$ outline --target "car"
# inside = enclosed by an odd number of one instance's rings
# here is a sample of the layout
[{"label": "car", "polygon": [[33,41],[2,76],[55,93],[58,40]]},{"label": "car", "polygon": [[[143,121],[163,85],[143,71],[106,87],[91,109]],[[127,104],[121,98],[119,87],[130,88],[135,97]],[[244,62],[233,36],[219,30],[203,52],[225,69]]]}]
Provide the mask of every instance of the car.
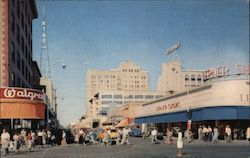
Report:
[{"label": "car", "polygon": [[141,129],[139,128],[132,128],[130,133],[129,134],[130,136],[135,137],[142,137]]},{"label": "car", "polygon": [[163,140],[164,139],[163,135],[164,137],[164,133],[162,132],[158,132],[157,137],[158,140]]},{"label": "car", "polygon": [[110,132],[111,130],[110,137],[113,139],[115,139],[119,137],[119,135],[117,131],[115,130],[117,129],[111,129]]}]

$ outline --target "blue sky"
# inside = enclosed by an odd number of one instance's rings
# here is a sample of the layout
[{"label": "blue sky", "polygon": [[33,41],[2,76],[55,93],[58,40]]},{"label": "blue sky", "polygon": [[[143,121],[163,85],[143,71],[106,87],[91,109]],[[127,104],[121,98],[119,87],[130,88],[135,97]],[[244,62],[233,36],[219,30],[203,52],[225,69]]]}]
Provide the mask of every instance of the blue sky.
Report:
[{"label": "blue sky", "polygon": [[[222,0],[218,1],[214,0],[189,0],[143,1],[50,1],[46,1],[47,34],[51,65],[59,60],[63,59],[68,67],[64,70],[58,65],[54,65],[51,70],[51,75],[58,93],[58,115],[60,120],[63,125],[67,125],[70,121],[80,118],[85,112],[85,87],[87,69],[101,69],[105,70],[118,67],[121,62],[127,60],[131,60],[149,72],[150,77],[149,81],[151,90],[155,89],[158,78],[161,72],[161,64],[170,60],[174,56],[178,55],[182,62],[184,68],[201,70],[222,65],[228,65],[232,67],[236,64],[249,64],[249,0]],[[35,60],[39,61],[41,49],[41,34],[42,8],[43,0],[36,1],[38,12],[38,18],[33,21],[33,55]],[[164,51],[179,40],[182,45],[175,55],[165,56]]]}]

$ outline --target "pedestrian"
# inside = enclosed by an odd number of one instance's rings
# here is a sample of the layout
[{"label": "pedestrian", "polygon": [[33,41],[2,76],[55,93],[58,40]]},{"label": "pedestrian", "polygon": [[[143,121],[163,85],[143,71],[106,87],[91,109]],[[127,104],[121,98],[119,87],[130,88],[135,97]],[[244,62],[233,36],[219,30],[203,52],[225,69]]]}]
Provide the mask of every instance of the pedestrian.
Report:
[{"label": "pedestrian", "polygon": [[42,144],[44,148],[46,145],[47,135],[47,133],[44,128],[42,131]]},{"label": "pedestrian", "polygon": [[157,133],[158,133],[156,129],[157,128],[153,128],[153,130],[151,132],[151,142],[152,144],[156,142],[157,140]]},{"label": "pedestrian", "polygon": [[201,141],[202,139],[202,126],[200,125],[198,129],[198,140]]},{"label": "pedestrian", "polygon": [[31,151],[32,145],[32,135],[31,134],[33,133],[29,132],[26,138],[27,142],[27,147],[28,151]]},{"label": "pedestrian", "polygon": [[238,139],[238,134],[239,130],[235,127],[233,130],[233,139],[234,141]]},{"label": "pedestrian", "polygon": [[245,136],[244,134],[244,130],[245,129],[241,128],[239,130],[239,140],[243,140]]},{"label": "pedestrian", "polygon": [[122,135],[122,139],[121,143],[122,145],[126,143],[128,146],[130,144],[128,139],[129,133],[129,131],[126,126],[124,129],[123,127]]},{"label": "pedestrian", "polygon": [[206,141],[208,140],[208,128],[204,125],[203,124],[202,134],[203,140]]},{"label": "pedestrian", "polygon": [[211,127],[209,125],[208,128],[208,141],[210,141],[211,143],[212,139],[212,132],[213,132]]},{"label": "pedestrian", "polygon": [[62,130],[62,140],[61,144],[62,146],[66,146],[67,145],[66,138],[66,134],[64,130]]},{"label": "pedestrian", "polygon": [[40,129],[37,134],[38,138],[37,141],[38,139],[38,144],[39,148],[43,146],[43,133]]},{"label": "pedestrian", "polygon": [[169,127],[168,129],[167,127],[166,136],[167,134],[167,139],[165,143],[168,144],[173,144],[173,138],[172,140],[173,133],[172,129]]},{"label": "pedestrian", "polygon": [[52,135],[50,130],[47,130],[47,145],[51,145],[51,135]]},{"label": "pedestrian", "polygon": [[8,147],[10,140],[10,134],[5,130],[7,129],[3,129],[3,134],[2,132],[1,137],[2,149],[3,155],[7,155],[8,153]]},{"label": "pedestrian", "polygon": [[229,125],[227,125],[225,129],[226,137],[227,144],[228,143],[230,143],[232,138],[232,134],[231,129]]},{"label": "pedestrian", "polygon": [[214,144],[218,142],[218,140],[219,132],[217,127],[214,127],[213,132],[213,136],[212,141]]},{"label": "pedestrian", "polygon": [[18,145],[19,141],[18,143],[19,139],[19,135],[18,132],[16,132],[13,137],[14,145],[13,149],[15,153],[17,153],[19,148],[19,143]]},{"label": "pedestrian", "polygon": [[193,134],[191,130],[192,129],[187,129],[186,133],[187,131],[186,135],[187,141],[187,143],[191,143],[193,139]]},{"label": "pedestrian", "polygon": [[36,141],[37,140],[36,133],[35,132],[31,130],[30,133],[31,133],[32,141],[32,147],[35,147]]},{"label": "pedestrian", "polygon": [[249,126],[246,131],[246,141],[247,139],[250,143],[250,126]]}]

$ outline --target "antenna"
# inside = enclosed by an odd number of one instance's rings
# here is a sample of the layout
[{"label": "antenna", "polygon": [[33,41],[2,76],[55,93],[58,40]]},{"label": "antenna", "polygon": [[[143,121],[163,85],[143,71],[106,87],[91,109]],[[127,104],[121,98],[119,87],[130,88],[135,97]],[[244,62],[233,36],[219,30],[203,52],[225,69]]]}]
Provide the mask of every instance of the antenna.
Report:
[{"label": "antenna", "polygon": [[[43,18],[41,28],[42,26],[42,33],[41,42],[41,46],[40,63],[40,68],[42,73],[46,78],[50,78],[51,77],[50,66],[50,62],[48,46],[47,34],[47,30],[46,13],[46,8],[45,10],[46,4],[46,0],[44,0],[43,3]],[[44,61],[43,60],[47,61],[44,63],[43,63]]]}]

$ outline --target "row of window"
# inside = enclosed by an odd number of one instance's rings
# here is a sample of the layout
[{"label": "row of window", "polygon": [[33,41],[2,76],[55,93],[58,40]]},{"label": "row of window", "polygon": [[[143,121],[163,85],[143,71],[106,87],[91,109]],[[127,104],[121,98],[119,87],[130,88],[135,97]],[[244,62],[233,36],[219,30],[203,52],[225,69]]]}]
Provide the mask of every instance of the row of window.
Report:
[{"label": "row of window", "polygon": [[[11,82],[13,87],[29,87],[29,85],[28,85],[23,81],[21,77],[13,72],[11,74]],[[28,72],[25,76],[26,81],[30,83],[29,84],[31,83],[31,74],[29,73]]]},{"label": "row of window", "polygon": [[139,72],[139,70],[137,69],[133,69],[135,70],[131,69],[123,69],[123,72]]},{"label": "row of window", "polygon": [[197,76],[193,74],[194,75],[185,75],[185,81],[191,81],[189,80],[194,81],[202,81],[202,79],[201,75],[197,75]]},{"label": "row of window", "polygon": [[[155,99],[153,98],[157,99],[164,96],[160,95],[127,95],[129,96],[124,96],[124,99],[145,99],[143,98],[148,99]],[[103,99],[113,99],[111,98],[118,99],[122,99],[123,97],[123,95],[117,95],[105,94],[100,97]]]},{"label": "row of window", "polygon": [[[92,80],[93,79],[100,78],[108,78],[115,79],[116,77],[115,75],[109,75],[111,76],[107,75],[103,75],[105,76],[100,75],[96,76],[97,75],[91,75]],[[135,76],[131,75],[132,76],[123,75],[123,78],[127,79],[125,78],[137,79],[141,78],[142,79],[146,79],[146,76],[137,76],[139,75]],[[117,80],[121,80],[121,76],[117,76],[117,79]],[[100,81],[103,82],[103,80]],[[108,79],[107,81],[109,81]]]}]

